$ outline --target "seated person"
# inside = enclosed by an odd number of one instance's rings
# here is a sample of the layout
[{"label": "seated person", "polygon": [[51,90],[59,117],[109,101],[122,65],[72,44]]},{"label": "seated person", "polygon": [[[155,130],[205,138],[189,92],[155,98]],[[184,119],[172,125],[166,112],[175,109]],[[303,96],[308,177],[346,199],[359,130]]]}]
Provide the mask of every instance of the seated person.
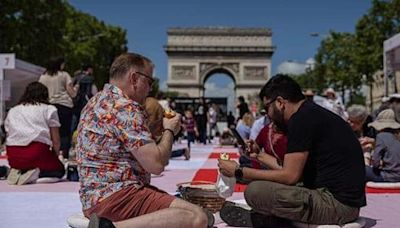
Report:
[{"label": "seated person", "polygon": [[375,149],[372,155],[371,166],[366,166],[366,181],[383,182],[400,182],[400,125],[395,119],[395,115],[392,109],[387,109],[379,113],[375,121],[368,125],[374,128],[378,131],[376,139]]},{"label": "seated person", "polygon": [[256,157],[257,161],[252,161],[252,168],[260,168],[263,166],[268,169],[281,169],[283,162],[287,149],[287,138],[285,134],[280,130],[278,128],[274,123],[270,123],[263,128],[260,132],[255,141],[258,146],[263,149]]},{"label": "seated person", "polygon": [[[255,120],[255,119],[252,113],[250,112],[246,112],[243,116],[238,122],[236,128],[237,131],[243,139],[244,140],[248,140],[250,136],[252,126]],[[243,167],[251,167],[252,161],[246,157],[244,156],[240,156],[239,161],[240,165]]]},{"label": "seated person", "polygon": [[[255,141],[251,140],[246,141],[248,144],[255,148],[260,153],[252,153],[248,156],[242,155],[239,157],[251,162],[245,166],[239,161],[240,165],[237,166],[244,167],[255,169],[268,169],[273,170],[282,169],[283,162],[284,156],[287,150],[287,136],[281,131],[277,127],[273,122],[263,127],[260,132]],[[236,178],[238,183],[243,184],[248,184],[255,179]],[[242,148],[238,149],[242,151],[241,154],[245,154],[247,152]]]},{"label": "seated person", "polygon": [[374,129],[368,126],[369,123],[372,122],[372,116],[368,115],[367,111],[365,107],[361,105],[352,105],[347,109],[348,117],[347,121],[354,132],[359,139],[359,141],[363,149],[364,155],[364,160],[366,165],[370,165],[370,160],[371,154],[375,140],[376,134]]},{"label": "seated person", "polygon": [[236,129],[243,139],[245,140],[249,139],[251,131],[251,128],[255,120],[253,115],[249,112],[248,112],[243,115],[242,119],[239,120],[237,124]]},{"label": "seated person", "polygon": [[77,148],[77,160],[80,184],[80,196],[84,215],[90,218],[89,227],[201,227],[206,227],[208,220],[206,213],[199,207],[169,194],[150,184],[151,174],[161,174],[169,160],[174,137],[180,129],[180,114],[170,119],[166,118],[162,119],[164,130],[161,138],[158,143],[153,140],[147,125],[147,115],[142,106],[154,82],[153,73],[154,66],[148,58],[134,53],[125,53],[115,59],[110,68],[110,83],[105,85],[102,91],[93,96],[82,111],[78,127]]},{"label": "seated person", "polygon": [[348,117],[347,122],[349,123],[354,132],[358,138],[363,137],[368,137],[373,139],[376,137],[376,133],[374,129],[368,126],[368,124],[372,122],[372,118],[368,113],[365,107],[361,105],[352,105],[347,109]]},{"label": "seated person", "polygon": [[228,128],[225,128],[222,133],[219,140],[220,140],[220,144],[223,145],[234,145],[235,143],[235,139],[234,137]]},{"label": "seated person", "polygon": [[[153,138],[157,143],[161,140],[164,129],[163,126],[164,110],[160,103],[159,104],[158,100],[152,97],[147,97],[145,103],[144,108],[146,111],[148,115],[148,126]],[[186,161],[190,159],[190,152],[189,148],[186,147],[182,148],[178,148],[177,149],[175,145],[173,145],[172,150],[171,157],[177,157],[184,156]]]},{"label": "seated person", "polygon": [[[218,164],[221,173],[228,177],[244,178],[254,180],[247,187],[244,194],[245,200],[252,210],[246,210],[238,206],[226,203],[220,211],[221,217],[229,226],[282,227],[281,220],[287,220],[313,224],[345,224],[355,220],[359,217],[360,207],[366,206],[365,187],[365,166],[363,161],[362,150],[356,137],[348,125],[341,117],[305,98],[299,85],[291,77],[284,75],[279,75],[271,78],[260,91],[260,98],[271,121],[278,126],[287,136],[288,142],[282,168],[273,170],[261,170],[238,166],[236,162],[220,160]],[[258,146],[250,141],[248,153],[260,154]],[[297,186],[298,182],[303,182],[303,186]]]},{"label": "seated person", "polygon": [[249,139],[255,140],[259,134],[262,129],[268,124],[270,123],[270,122],[267,115],[266,114],[264,109],[260,111],[261,116],[256,120],[254,122],[251,128],[251,130],[250,134]]},{"label": "seated person", "polygon": [[48,103],[49,96],[47,87],[38,82],[32,82],[26,88],[17,106],[10,109],[5,120],[7,158],[11,169],[8,178],[8,184],[20,184],[34,183],[38,177],[53,177],[62,178],[65,172],[64,166],[58,158],[60,147],[60,141],[59,130],[60,124],[56,107]]}]

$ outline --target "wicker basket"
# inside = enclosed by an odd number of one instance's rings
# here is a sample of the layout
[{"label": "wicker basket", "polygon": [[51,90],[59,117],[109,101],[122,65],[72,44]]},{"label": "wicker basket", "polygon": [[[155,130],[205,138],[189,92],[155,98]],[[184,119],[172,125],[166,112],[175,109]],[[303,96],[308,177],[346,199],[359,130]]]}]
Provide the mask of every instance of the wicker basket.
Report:
[{"label": "wicker basket", "polygon": [[207,209],[214,213],[218,212],[222,207],[225,201],[225,198],[220,197],[217,191],[215,183],[206,181],[195,181],[191,182],[186,182],[177,184],[178,190],[181,194],[183,199]]}]

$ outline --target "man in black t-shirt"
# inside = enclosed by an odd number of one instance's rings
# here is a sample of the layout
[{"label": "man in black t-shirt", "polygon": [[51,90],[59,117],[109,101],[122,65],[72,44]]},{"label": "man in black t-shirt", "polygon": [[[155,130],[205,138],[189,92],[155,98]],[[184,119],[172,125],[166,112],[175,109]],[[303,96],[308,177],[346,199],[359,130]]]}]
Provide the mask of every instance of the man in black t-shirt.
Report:
[{"label": "man in black t-shirt", "polygon": [[207,133],[208,113],[208,109],[205,98],[201,96],[200,100],[200,104],[196,112],[196,116],[197,128],[199,132],[199,141],[205,145],[207,141]]},{"label": "man in black t-shirt", "polygon": [[[282,169],[259,172],[252,171],[247,168],[236,167],[232,162],[219,163],[220,170],[224,175],[256,180],[249,184],[244,194],[246,201],[252,208],[252,213],[248,213],[243,209],[231,204],[226,204],[221,211],[221,218],[231,226],[263,226],[265,221],[272,221],[274,217],[314,224],[343,224],[356,220],[359,215],[359,209],[366,205],[364,180],[365,174],[362,149],[355,135],[350,127],[342,118],[310,101],[306,101],[300,87],[294,80],[287,76],[280,75],[272,78],[261,90],[260,97],[264,104],[268,115],[275,124],[285,131],[288,137],[288,150],[285,155]],[[249,153],[258,153],[259,149],[250,141]],[[242,216],[235,216],[239,211]],[[303,185],[299,186],[300,181]]]},{"label": "man in black t-shirt", "polygon": [[248,104],[245,101],[243,96],[239,96],[238,98],[238,102],[237,107],[239,111],[239,115],[238,120],[242,118],[245,113],[249,112]]}]

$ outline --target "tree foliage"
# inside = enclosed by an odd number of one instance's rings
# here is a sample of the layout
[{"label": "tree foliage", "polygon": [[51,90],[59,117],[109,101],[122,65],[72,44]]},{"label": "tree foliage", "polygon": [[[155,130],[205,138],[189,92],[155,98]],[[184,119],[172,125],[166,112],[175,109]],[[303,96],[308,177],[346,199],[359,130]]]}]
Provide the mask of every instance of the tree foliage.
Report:
[{"label": "tree foliage", "polygon": [[321,45],[315,57],[316,62],[315,69],[315,80],[321,82],[327,87],[333,87],[334,89],[343,91],[349,89],[357,89],[362,83],[362,78],[356,71],[353,60],[354,60],[354,48],[355,50],[354,42],[355,38],[353,34],[347,33],[330,32],[329,36],[321,42]]},{"label": "tree foliage", "polygon": [[[372,0],[372,5],[368,12],[360,18],[355,27],[355,34],[337,32],[331,31],[329,35],[322,41],[315,57],[316,65],[315,70],[309,72],[297,79],[302,83],[315,85],[313,86],[306,86],[320,90],[321,88],[332,87],[341,90],[349,89],[351,91],[357,91],[362,84],[372,85],[374,73],[383,68],[383,41],[400,32],[400,0]],[[354,93],[356,98],[359,94]]]},{"label": "tree foliage", "polygon": [[356,42],[357,50],[355,61],[358,72],[366,76],[368,82],[373,81],[372,77],[375,72],[383,68],[383,42],[400,31],[400,0],[385,1],[383,0],[372,0],[372,6],[367,13],[356,23]]},{"label": "tree foliage", "polygon": [[18,58],[44,66],[49,56],[53,56],[62,53],[62,38],[65,31],[66,15],[65,5],[61,0],[47,1],[13,0],[2,0],[0,3],[0,52],[15,52]]},{"label": "tree foliage", "polygon": [[318,77],[318,75],[315,70],[311,70],[307,69],[306,72],[300,75],[291,75],[292,78],[296,80],[303,89],[311,89],[315,92],[319,93],[319,94],[323,92],[323,91],[326,87],[326,85],[324,77]]},{"label": "tree foliage", "polygon": [[103,85],[108,79],[108,69],[115,57],[120,54],[127,51],[126,31],[119,27],[108,25],[94,17],[88,14],[79,11],[74,8],[65,1],[61,0],[42,0],[38,1],[22,0],[2,0],[0,3],[0,41],[0,52],[14,52],[18,58],[31,62],[38,65],[45,66],[48,59],[52,56],[61,55],[65,57],[67,69],[71,74],[78,70],[86,63],[91,63],[95,69],[95,79],[98,85]]}]

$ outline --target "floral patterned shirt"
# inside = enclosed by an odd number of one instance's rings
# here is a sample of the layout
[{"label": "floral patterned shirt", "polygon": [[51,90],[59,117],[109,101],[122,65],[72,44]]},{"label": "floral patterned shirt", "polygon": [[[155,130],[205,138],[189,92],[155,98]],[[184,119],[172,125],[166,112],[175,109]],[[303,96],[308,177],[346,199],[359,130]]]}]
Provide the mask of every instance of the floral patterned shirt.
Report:
[{"label": "floral patterned shirt", "polygon": [[106,84],[103,90],[95,95],[88,103],[82,111],[78,129],[77,148],[77,155],[78,169],[80,180],[80,197],[84,210],[88,209],[100,202],[112,194],[128,186],[135,185],[144,185],[150,183],[150,175],[139,163],[132,153],[140,147],[148,143],[152,142],[150,131],[145,123],[147,116],[143,108],[136,102],[125,96],[119,88],[110,84]]}]

